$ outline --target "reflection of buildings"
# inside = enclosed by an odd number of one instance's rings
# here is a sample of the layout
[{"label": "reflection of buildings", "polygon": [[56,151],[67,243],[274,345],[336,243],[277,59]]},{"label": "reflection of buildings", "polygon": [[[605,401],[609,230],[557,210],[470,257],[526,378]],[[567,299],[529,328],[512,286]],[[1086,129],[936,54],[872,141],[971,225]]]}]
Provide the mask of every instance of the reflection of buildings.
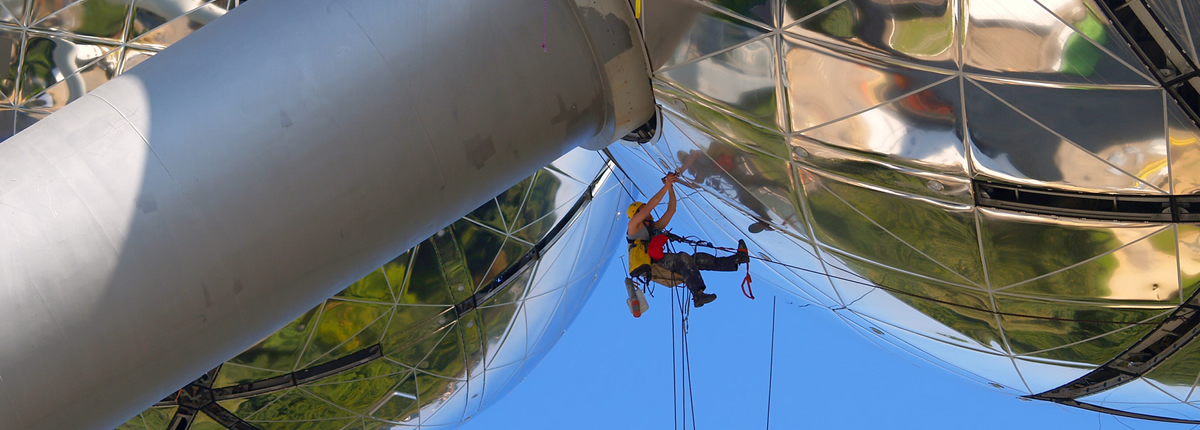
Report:
[{"label": "reflection of buildings", "polygon": [[[1196,190],[1200,130],[1092,0],[953,1],[673,1],[649,4],[645,24],[657,98],[664,106],[667,138],[639,148],[613,148],[617,158],[637,182],[654,183],[664,165],[676,168],[688,153],[707,158],[688,174],[700,191],[682,203],[715,242],[735,241],[749,224],[770,223],[771,229],[748,237],[770,259],[821,270],[834,278],[768,265],[755,278],[836,312],[865,332],[980,382],[1041,399],[1078,402],[1113,413],[1143,413],[1185,419],[1200,417],[1195,351],[1187,305],[1199,288],[1200,260],[1195,223],[1137,222],[1118,219],[1040,215],[979,204],[978,183],[989,182],[1098,196],[1183,196]],[[125,424],[125,428],[162,428],[172,421],[185,427],[276,428],[302,422],[311,428],[453,425],[468,418],[506,391],[544,355],[591,290],[595,272],[606,262],[613,220],[606,216],[621,202],[605,166],[574,152],[451,225]],[[0,1],[0,38],[7,42],[8,73],[0,82],[3,136],[14,134],[237,6],[238,2],[84,0],[68,4],[33,1]],[[1200,21],[1199,12],[1153,1],[1174,35]],[[559,102],[560,114],[588,112],[588,106]],[[472,141],[483,165],[491,140]],[[1194,41],[1184,39],[1183,51],[1195,59]],[[280,111],[281,128],[294,124]]]}]

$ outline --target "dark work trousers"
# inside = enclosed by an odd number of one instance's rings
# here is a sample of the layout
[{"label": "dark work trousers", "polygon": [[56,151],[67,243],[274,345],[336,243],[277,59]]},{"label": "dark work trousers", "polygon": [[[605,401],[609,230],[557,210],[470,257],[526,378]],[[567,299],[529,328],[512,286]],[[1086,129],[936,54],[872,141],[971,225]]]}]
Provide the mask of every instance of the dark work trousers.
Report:
[{"label": "dark work trousers", "polygon": [[718,257],[705,253],[697,253],[693,255],[683,252],[664,254],[664,257],[653,264],[680,274],[686,287],[695,295],[705,291],[706,286],[699,271],[737,271],[738,265],[735,256]]}]

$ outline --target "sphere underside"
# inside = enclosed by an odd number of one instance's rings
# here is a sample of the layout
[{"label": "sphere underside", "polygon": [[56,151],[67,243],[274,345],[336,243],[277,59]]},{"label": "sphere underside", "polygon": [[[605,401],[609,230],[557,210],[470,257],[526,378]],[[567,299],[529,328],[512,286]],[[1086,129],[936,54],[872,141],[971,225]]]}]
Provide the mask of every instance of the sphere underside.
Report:
[{"label": "sphere underside", "polygon": [[754,276],[806,301],[831,309],[864,334],[975,380],[1016,394],[1107,412],[1154,419],[1200,420],[1200,398],[1192,394],[1200,371],[1194,356],[1197,319],[1190,307],[1200,284],[1200,227],[1188,210],[1200,185],[1200,129],[1196,125],[1193,79],[1200,9],[1167,1],[1147,1],[1142,8],[1163,22],[1160,39],[1134,32],[1143,13],[1085,0],[957,1],[674,1],[647,5],[645,26],[656,93],[665,115],[661,139],[612,151],[638,183],[655,183],[665,170],[676,168],[695,190],[682,203],[716,244],[745,237],[764,261]]}]

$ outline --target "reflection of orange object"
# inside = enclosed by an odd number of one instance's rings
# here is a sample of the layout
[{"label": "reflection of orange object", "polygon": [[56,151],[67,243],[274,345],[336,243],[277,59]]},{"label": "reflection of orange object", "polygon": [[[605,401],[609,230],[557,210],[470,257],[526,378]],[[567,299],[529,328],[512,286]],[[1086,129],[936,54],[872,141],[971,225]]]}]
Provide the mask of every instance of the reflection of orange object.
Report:
[{"label": "reflection of orange object", "polygon": [[803,169],[797,169],[800,175],[800,180],[801,184],[807,184],[813,182],[817,178]]},{"label": "reflection of orange object", "polygon": [[[932,114],[939,116],[953,116],[954,112],[952,106],[939,99],[933,92],[927,89],[927,90],[916,93],[902,99],[899,103],[911,110],[916,112]],[[908,79],[903,76],[897,75],[893,77],[893,81],[896,87],[905,90],[909,90],[909,84]]]},{"label": "reflection of orange object", "polygon": [[947,116],[953,114],[952,107],[938,99],[931,91],[923,91],[904,99],[900,102],[915,111]]}]

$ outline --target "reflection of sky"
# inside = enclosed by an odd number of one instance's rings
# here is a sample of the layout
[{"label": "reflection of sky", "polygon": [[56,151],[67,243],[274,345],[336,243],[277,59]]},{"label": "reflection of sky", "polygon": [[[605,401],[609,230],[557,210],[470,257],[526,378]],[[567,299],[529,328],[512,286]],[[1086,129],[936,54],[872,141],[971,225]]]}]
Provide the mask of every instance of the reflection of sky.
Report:
[{"label": "reflection of sky", "polygon": [[[935,368],[908,355],[880,349],[826,309],[812,306],[803,309],[786,303],[787,294],[781,294],[777,308],[770,429],[908,429],[1127,429],[1187,429],[1192,427],[1125,419],[1039,402],[1019,401],[1012,395]],[[621,263],[611,264],[576,321],[546,358],[514,391],[460,427],[464,430],[521,428],[529,430],[670,429],[676,424],[672,417],[671,307],[669,291],[661,288],[650,301],[651,309],[641,319],[632,318],[625,307]],[[691,312],[689,342],[697,428],[760,429],[765,427],[771,340],[772,289],[755,281],[757,300],[744,299],[738,290],[741,273],[706,275],[711,289],[721,296],[715,303]]]},{"label": "reflection of sky", "polygon": [[[1129,420],[1042,403],[1015,401],[1015,395],[1050,388],[1045,381],[1068,381],[1088,371],[1063,363],[1033,362],[968,350],[950,343],[970,339],[890,295],[874,292],[853,308],[886,321],[814,305],[802,308],[805,297],[824,296],[818,291],[793,292],[796,274],[780,274],[760,261],[751,264],[758,300],[749,301],[737,289],[743,273],[705,273],[711,291],[721,296],[715,303],[691,313],[689,342],[699,427],[754,428],[764,425],[769,364],[771,295],[780,294],[775,350],[772,428],[959,428],[967,421],[975,428],[1096,428],[1097,423],[1118,428],[1158,428],[1161,424]],[[576,322],[535,373],[496,406],[462,427],[468,429],[507,427],[503,423],[522,422],[522,428],[559,428],[566,422],[573,428],[613,428],[615,415],[623,428],[672,428],[671,412],[671,290],[658,287],[649,312],[639,320],[627,315],[621,285],[625,264],[614,264],[599,282],[595,298],[587,304]],[[710,197],[682,189],[680,211],[671,227],[676,234],[701,236],[723,246],[745,237],[757,251],[783,253],[788,246],[772,242],[768,250],[755,244],[763,238],[744,231],[750,218],[711,207]],[[618,145],[610,148],[635,175],[643,192],[657,191],[661,173],[632,166],[660,156]],[[952,361],[952,372],[930,371],[940,357]],[[672,143],[685,138],[670,128],[666,137]],[[979,382],[997,381],[1009,388],[998,389]],[[947,338],[945,343],[915,333],[919,332]],[[623,262],[624,250],[619,248],[613,258]],[[637,396],[636,407],[629,407],[629,396]],[[870,327],[882,328],[882,335],[871,332]],[[994,344],[975,348],[1000,348]]]}]

